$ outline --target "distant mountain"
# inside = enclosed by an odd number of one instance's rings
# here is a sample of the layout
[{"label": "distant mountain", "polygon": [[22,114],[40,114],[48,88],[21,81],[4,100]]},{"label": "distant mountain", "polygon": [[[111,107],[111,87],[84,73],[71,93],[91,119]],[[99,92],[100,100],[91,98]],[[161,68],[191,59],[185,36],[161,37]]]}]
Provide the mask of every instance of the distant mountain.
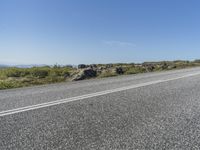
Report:
[{"label": "distant mountain", "polygon": [[4,68],[9,67],[8,65],[0,64],[0,68]]},{"label": "distant mountain", "polygon": [[30,64],[28,65],[14,65],[11,67],[24,68],[28,68],[35,67],[39,67],[48,66],[44,64]]},{"label": "distant mountain", "polygon": [[38,67],[46,66],[48,65],[42,64],[35,64],[21,65],[10,65],[0,64],[0,68],[14,67],[21,68],[25,68]]}]

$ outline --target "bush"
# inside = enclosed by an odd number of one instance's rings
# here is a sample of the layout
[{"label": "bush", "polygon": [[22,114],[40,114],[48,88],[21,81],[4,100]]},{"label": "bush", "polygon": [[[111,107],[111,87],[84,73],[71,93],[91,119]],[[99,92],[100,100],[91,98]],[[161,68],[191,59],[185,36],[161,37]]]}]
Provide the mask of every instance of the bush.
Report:
[{"label": "bush", "polygon": [[129,69],[128,67],[125,73],[127,74],[131,74],[142,73],[146,72],[146,69],[141,67],[130,67]]},{"label": "bush", "polygon": [[14,68],[10,68],[8,69],[4,69],[5,75],[8,77],[24,77],[30,74],[30,72],[26,69]]},{"label": "bush", "polygon": [[49,74],[49,73],[48,69],[42,68],[32,68],[31,71],[31,75],[34,77],[40,78],[44,78],[48,76]]},{"label": "bush", "polygon": [[52,83],[61,82],[65,81],[64,77],[63,77],[49,76],[47,77],[45,82],[48,83]]},{"label": "bush", "polygon": [[62,74],[62,70],[58,68],[52,68],[49,75],[52,76],[61,76]]},{"label": "bush", "polygon": [[22,87],[22,84],[18,83],[20,82],[12,81],[0,81],[0,90],[5,89],[13,88]]},{"label": "bush", "polygon": [[70,75],[70,71],[69,70],[71,69],[67,68],[52,68],[50,71],[49,77],[50,76],[55,76],[64,77],[68,77]]},{"label": "bush", "polygon": [[116,76],[118,75],[114,72],[109,70],[107,70],[103,72],[98,76],[102,78],[107,77],[111,77]]},{"label": "bush", "polygon": [[62,76],[65,77],[65,78],[70,76],[70,74],[69,70],[63,70],[62,72]]},{"label": "bush", "polygon": [[200,63],[200,59],[196,59],[198,60],[194,60],[194,63]]}]

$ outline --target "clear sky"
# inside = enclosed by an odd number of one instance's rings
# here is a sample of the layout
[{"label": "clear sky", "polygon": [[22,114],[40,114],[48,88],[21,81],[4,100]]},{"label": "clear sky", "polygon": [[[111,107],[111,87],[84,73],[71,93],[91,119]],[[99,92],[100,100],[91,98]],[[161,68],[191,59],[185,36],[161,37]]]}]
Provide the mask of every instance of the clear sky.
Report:
[{"label": "clear sky", "polygon": [[200,0],[0,0],[0,63],[13,64],[64,64],[95,63],[135,62],[185,59],[190,60],[200,58]]}]

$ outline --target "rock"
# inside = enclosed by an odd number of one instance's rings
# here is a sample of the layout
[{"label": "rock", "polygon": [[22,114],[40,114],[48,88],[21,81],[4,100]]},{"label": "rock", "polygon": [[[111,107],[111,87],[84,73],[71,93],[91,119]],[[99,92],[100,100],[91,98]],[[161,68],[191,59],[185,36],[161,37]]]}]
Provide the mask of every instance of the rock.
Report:
[{"label": "rock", "polygon": [[106,68],[112,68],[113,66],[113,64],[106,64]]},{"label": "rock", "polygon": [[77,75],[76,73],[75,77],[71,80],[76,81],[86,79],[94,77],[96,77],[97,73],[96,71],[90,68],[88,68],[86,69],[81,70]]},{"label": "rock", "polygon": [[92,64],[88,66],[93,69],[97,68],[97,65],[96,64]]},{"label": "rock", "polygon": [[105,68],[101,67],[96,68],[99,70],[103,70]]},{"label": "rock", "polygon": [[175,65],[171,65],[170,67],[169,65],[167,69],[169,70],[177,68],[177,66]]},{"label": "rock", "polygon": [[79,64],[78,67],[78,69],[82,69],[87,68],[87,65],[83,64]]},{"label": "rock", "polygon": [[153,65],[148,65],[145,67],[147,72],[152,72],[155,68],[155,66]]},{"label": "rock", "polygon": [[64,78],[66,78],[70,77],[70,73],[65,73],[63,74]]},{"label": "rock", "polygon": [[123,68],[121,67],[117,67],[115,70],[116,73],[119,74],[123,74],[124,72]]},{"label": "rock", "polygon": [[165,61],[161,66],[162,69],[165,70],[168,68],[168,65]]},{"label": "rock", "polygon": [[104,66],[100,66],[102,67],[99,67],[96,69],[100,70],[104,70],[108,69]]}]

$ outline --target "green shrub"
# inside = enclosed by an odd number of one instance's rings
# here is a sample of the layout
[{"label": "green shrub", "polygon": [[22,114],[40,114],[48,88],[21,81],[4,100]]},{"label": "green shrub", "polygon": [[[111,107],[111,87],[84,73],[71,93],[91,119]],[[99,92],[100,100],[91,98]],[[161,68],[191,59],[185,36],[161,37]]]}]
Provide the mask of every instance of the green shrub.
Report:
[{"label": "green shrub", "polygon": [[142,73],[146,72],[145,68],[139,67],[130,67],[129,69],[128,67],[125,73],[126,74],[133,74]]},{"label": "green shrub", "polygon": [[7,68],[9,69],[4,69],[3,71],[5,75],[5,76],[10,77],[24,77],[30,74],[30,73],[27,69],[15,68]]},{"label": "green shrub", "polygon": [[54,76],[59,77],[68,77],[70,74],[70,69],[66,68],[52,68],[50,72],[49,76],[53,76],[56,77]]},{"label": "green shrub", "polygon": [[106,77],[110,77],[117,76],[117,74],[115,72],[111,71],[107,71],[109,70],[103,72],[98,76],[102,78]]},{"label": "green shrub", "polygon": [[64,77],[48,76],[46,79],[46,83],[53,83],[65,81]]},{"label": "green shrub", "polygon": [[31,75],[34,77],[40,78],[44,78],[48,76],[49,72],[48,69],[44,68],[32,68],[31,71]]},{"label": "green shrub", "polygon": [[12,81],[0,81],[0,90],[5,89],[13,88],[22,87],[22,84],[18,83],[20,82]]},{"label": "green shrub", "polygon": [[70,76],[70,72],[69,69],[64,69],[62,72],[62,76],[65,77],[66,77]]},{"label": "green shrub", "polygon": [[52,68],[49,75],[52,76],[61,76],[62,74],[62,70],[58,68]]}]

